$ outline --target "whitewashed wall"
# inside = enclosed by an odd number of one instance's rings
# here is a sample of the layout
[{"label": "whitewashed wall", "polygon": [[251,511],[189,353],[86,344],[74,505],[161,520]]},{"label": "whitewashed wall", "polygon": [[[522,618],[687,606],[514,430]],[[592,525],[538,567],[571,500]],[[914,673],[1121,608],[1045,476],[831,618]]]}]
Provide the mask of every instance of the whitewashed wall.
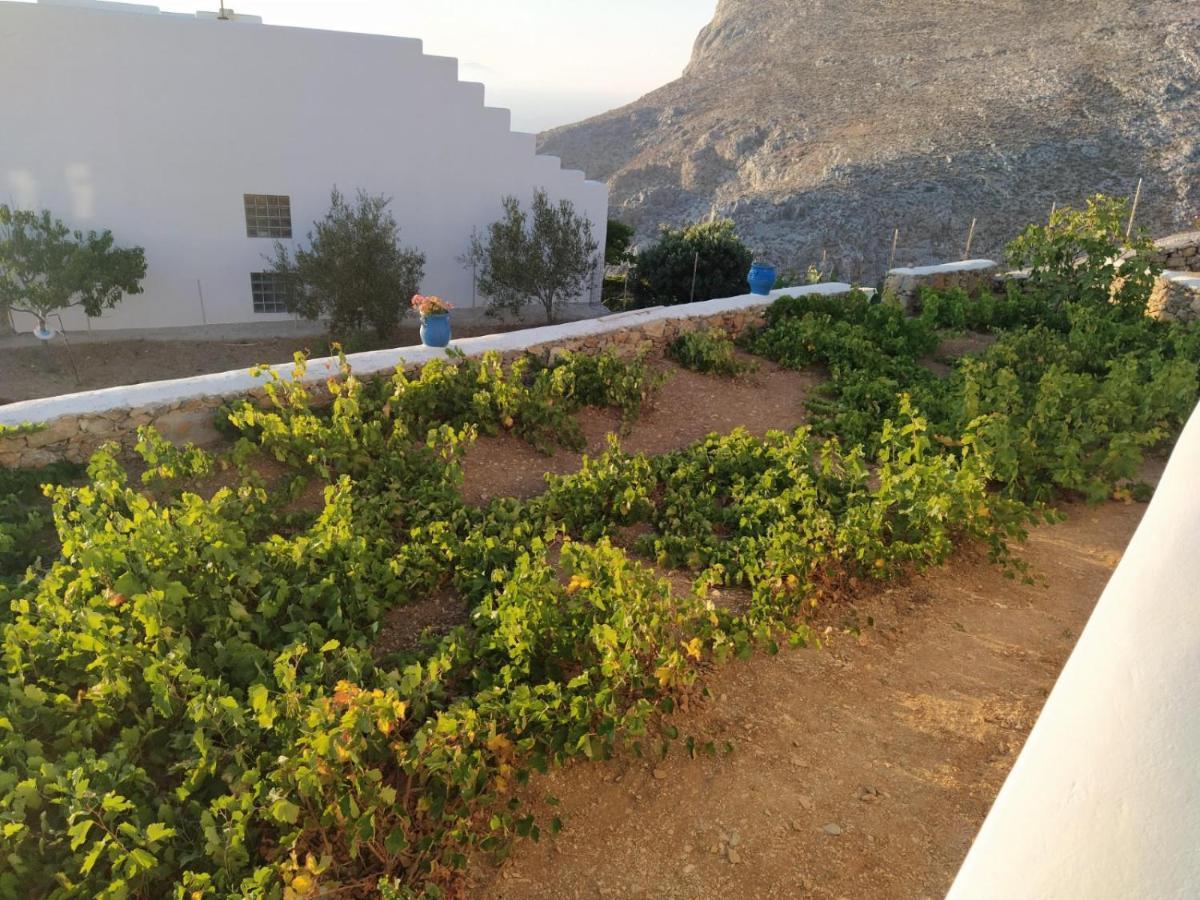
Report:
[{"label": "whitewashed wall", "polygon": [[[483,107],[483,85],[458,81],[456,59],[423,55],[419,40],[269,26],[249,21],[228,21],[88,5],[0,3],[0,201],[28,208],[49,208],[73,228],[111,228],[119,243],[145,246],[148,264],[145,290],[89,324],[94,328],[136,328],[261,321],[288,317],[252,313],[249,272],[264,270],[273,240],[246,237],[243,193],[290,195],[294,238],[302,241],[314,220],[324,215],[333,184],[350,196],[357,188],[388,195],[405,244],[416,245],[428,255],[423,291],[442,295],[459,305],[471,305],[472,274],[458,263],[472,230],[497,219],[503,194],[529,199],[537,186],[572,202],[593,221],[597,240],[604,246],[608,188],[535,153],[534,135],[510,132],[508,111]],[[77,309],[63,317],[70,330],[90,327]],[[18,317],[18,328],[31,328],[29,317]]]},{"label": "whitewashed wall", "polygon": [[950,900],[1124,900],[1128,898],[1192,898],[1200,896],[1200,709],[1194,692],[1200,681],[1200,506],[1197,477],[1200,466],[1200,412],[1195,412],[1179,439],[1153,499],[1067,663],[950,891]]}]

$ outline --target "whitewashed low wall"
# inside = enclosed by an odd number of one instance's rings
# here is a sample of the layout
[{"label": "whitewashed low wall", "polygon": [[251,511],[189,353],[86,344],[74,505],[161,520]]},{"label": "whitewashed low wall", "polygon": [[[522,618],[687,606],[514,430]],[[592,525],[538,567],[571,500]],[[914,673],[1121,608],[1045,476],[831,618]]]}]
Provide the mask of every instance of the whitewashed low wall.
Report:
[{"label": "whitewashed low wall", "polygon": [[883,286],[883,295],[900,303],[909,312],[918,312],[917,303],[919,289],[924,288],[943,290],[958,288],[971,292],[983,287],[990,287],[992,279],[1000,268],[995,261],[983,259],[974,259],[950,263],[917,267],[893,268],[887,273]]},{"label": "whitewashed low wall", "polygon": [[1200,896],[1200,707],[1194,691],[1200,680],[1200,497],[1196,487],[1200,463],[1200,414],[1196,412],[1181,435],[1156,493],[988,816],[949,894],[951,900],[1045,900],[1128,898],[1189,898]]},{"label": "whitewashed low wall", "polygon": [[[132,434],[139,425],[155,425],[167,438],[205,443],[216,438],[212,425],[214,411],[225,401],[260,390],[267,375],[253,376],[245,369],[234,371],[70,394],[0,406],[0,425],[45,424],[44,430],[0,439],[0,465],[41,465],[58,458],[85,459],[101,442]],[[840,282],[776,290],[770,296],[750,295],[675,306],[649,308],[580,321],[453,341],[452,349],[474,357],[492,351],[507,355],[554,348],[587,349],[610,344],[660,343],[682,330],[706,323],[736,331],[755,318],[778,296],[811,294],[832,295],[848,293],[852,286]],[[447,355],[445,350],[419,346],[351,354],[347,359],[357,374],[364,375],[394,371],[398,366],[414,367]],[[337,372],[338,362],[335,358],[310,359],[304,382],[320,385]],[[289,361],[271,367],[283,377],[290,378],[293,366]]]}]

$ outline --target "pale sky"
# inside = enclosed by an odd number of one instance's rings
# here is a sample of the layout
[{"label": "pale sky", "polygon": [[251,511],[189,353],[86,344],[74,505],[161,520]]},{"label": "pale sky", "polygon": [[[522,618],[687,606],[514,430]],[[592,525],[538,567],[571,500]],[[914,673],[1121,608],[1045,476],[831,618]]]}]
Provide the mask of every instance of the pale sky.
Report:
[{"label": "pale sky", "polygon": [[[514,130],[534,132],[572,122],[627,103],[679,76],[687,62],[697,33],[712,17],[717,0],[400,0],[232,0],[226,5],[237,12],[261,16],[265,23],[396,35],[423,39],[426,52],[459,58],[461,79],[485,83],[488,105],[511,108]],[[188,12],[216,8],[218,3],[201,0],[149,0],[164,10]]]}]

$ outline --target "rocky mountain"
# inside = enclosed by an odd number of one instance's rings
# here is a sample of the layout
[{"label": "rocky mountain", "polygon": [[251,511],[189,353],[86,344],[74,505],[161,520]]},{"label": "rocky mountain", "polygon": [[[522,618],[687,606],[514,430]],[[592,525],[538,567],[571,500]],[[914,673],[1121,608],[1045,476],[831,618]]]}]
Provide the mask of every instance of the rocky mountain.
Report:
[{"label": "rocky mountain", "polygon": [[652,236],[660,223],[678,224],[715,214],[732,217],[758,255],[784,266],[803,266],[828,256],[843,277],[874,279],[889,259],[894,228],[901,229],[895,264],[915,264],[961,257],[972,218],[978,221],[971,255],[994,254],[1027,222],[1044,219],[1053,204],[1077,203],[1095,191],[1129,196],[1144,177],[1138,221],[1160,234],[1190,224],[1200,212],[1200,0],[746,0],[720,0],[714,19],[700,34],[683,77],[618,110],[540,135],[540,149],[610,184],[612,214],[637,227],[639,241]]}]

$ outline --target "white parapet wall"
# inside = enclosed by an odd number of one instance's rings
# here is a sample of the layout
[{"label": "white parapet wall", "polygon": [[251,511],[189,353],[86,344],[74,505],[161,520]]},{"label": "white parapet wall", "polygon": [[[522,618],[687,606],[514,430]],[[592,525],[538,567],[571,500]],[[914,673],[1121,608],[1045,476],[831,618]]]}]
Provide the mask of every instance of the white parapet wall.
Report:
[{"label": "white parapet wall", "polygon": [[971,292],[984,288],[990,289],[992,279],[1001,269],[995,261],[983,259],[975,259],[927,266],[892,268],[886,275],[883,286],[884,295],[898,302],[909,312],[917,312],[918,295],[921,288],[929,288],[939,290],[958,288]]},{"label": "white parapet wall", "polygon": [[[39,432],[0,438],[0,465],[39,465],[59,457],[83,459],[102,441],[132,434],[136,426],[152,424],[171,439],[211,439],[213,412],[223,401],[260,390],[272,371],[284,378],[292,378],[294,363],[279,363],[254,376],[246,369],[55,396],[0,406],[0,426],[45,425]],[[492,351],[505,355],[561,347],[566,349],[649,340],[655,342],[687,328],[705,324],[735,329],[755,318],[779,296],[848,294],[853,288],[845,283],[827,283],[776,290],[765,296],[750,294],[730,298],[638,310],[596,318],[453,341],[449,350],[415,346],[351,354],[346,358],[357,375],[370,375],[419,366],[431,360],[448,358],[450,351],[476,357]],[[339,370],[337,358],[309,359],[303,382],[319,386]]]},{"label": "white parapet wall", "polygon": [[1200,704],[1195,696],[1200,674],[1200,412],[1195,412],[1179,439],[1152,502],[1069,659],[952,887],[950,900],[1103,900],[1192,898],[1200,896]]}]

